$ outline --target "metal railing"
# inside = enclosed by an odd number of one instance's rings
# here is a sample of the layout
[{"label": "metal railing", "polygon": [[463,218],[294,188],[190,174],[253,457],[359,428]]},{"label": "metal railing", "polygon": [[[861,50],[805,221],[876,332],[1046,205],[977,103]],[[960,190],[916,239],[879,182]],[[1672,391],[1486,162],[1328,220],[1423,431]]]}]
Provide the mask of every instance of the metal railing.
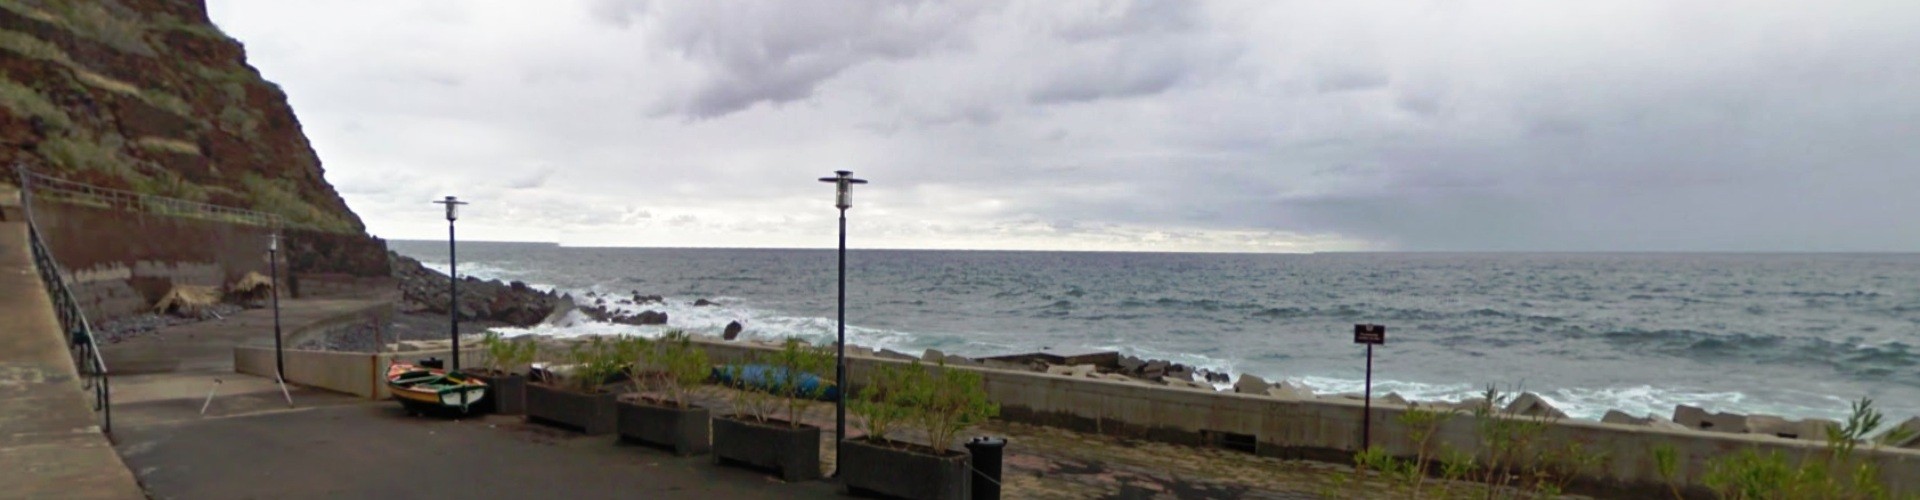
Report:
[{"label": "metal railing", "polygon": [[275,214],[107,188],[60,179],[33,172],[20,165],[18,169],[21,177],[23,194],[30,183],[35,197],[46,200],[54,200],[73,204],[134,211],[155,214],[261,226],[275,228],[286,227],[287,223],[281,216]]},{"label": "metal railing", "polygon": [[82,388],[94,392],[93,410],[102,414],[102,433],[112,436],[112,412],[109,370],[102,356],[89,322],[67,285],[64,273],[50,251],[33,217],[34,186],[29,172],[21,169],[20,201],[29,235],[29,244],[34,264],[52,302],[62,330],[67,337],[77,372],[81,378]]}]

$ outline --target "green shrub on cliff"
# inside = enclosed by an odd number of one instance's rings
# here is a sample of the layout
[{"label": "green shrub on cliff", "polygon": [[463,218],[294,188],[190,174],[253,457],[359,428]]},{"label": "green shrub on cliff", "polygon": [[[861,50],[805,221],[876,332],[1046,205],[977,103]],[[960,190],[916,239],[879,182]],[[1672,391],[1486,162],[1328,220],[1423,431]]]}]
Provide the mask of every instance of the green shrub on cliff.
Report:
[{"label": "green shrub on cliff", "polygon": [[354,231],[353,227],[344,220],[317,207],[299,197],[291,183],[283,179],[269,179],[253,173],[246,173],[242,178],[242,184],[252,197],[254,210],[278,214],[295,223],[311,226],[322,230],[345,233]]},{"label": "green shrub on cliff", "polygon": [[[79,36],[96,41],[120,51],[152,58],[158,54],[145,39],[147,26],[141,16],[116,3],[110,5],[105,2],[51,1],[45,10],[39,11],[44,15],[50,13],[51,19],[43,18]],[[40,17],[28,13],[29,17]]]},{"label": "green shrub on cliff", "polygon": [[0,107],[4,107],[16,113],[41,118],[58,129],[67,129],[72,127],[72,120],[67,114],[44,97],[35,89],[12,81],[4,73],[0,73]]}]

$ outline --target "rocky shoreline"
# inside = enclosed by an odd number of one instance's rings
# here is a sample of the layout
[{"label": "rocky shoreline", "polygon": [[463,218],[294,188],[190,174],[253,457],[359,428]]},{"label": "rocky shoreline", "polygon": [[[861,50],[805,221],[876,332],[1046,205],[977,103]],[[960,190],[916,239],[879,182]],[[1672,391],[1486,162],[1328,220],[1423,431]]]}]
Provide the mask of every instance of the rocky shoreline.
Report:
[{"label": "rocky shoreline", "polygon": [[[540,324],[572,307],[574,302],[570,296],[534,289],[519,281],[482,280],[468,276],[459,282],[458,317],[460,321],[488,321],[523,327]],[[389,251],[392,273],[401,291],[403,312],[421,312],[447,316],[450,305],[449,277],[445,274],[425,267],[418,260]]]}]

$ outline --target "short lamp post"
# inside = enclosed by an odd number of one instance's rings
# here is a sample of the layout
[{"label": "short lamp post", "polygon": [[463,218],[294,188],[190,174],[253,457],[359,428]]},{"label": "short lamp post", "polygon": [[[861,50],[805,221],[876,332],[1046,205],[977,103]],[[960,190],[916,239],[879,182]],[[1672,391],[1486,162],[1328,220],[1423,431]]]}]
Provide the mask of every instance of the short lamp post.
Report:
[{"label": "short lamp post", "polygon": [[852,184],[866,184],[866,180],[852,178],[850,171],[841,170],[835,172],[836,176],[819,178],[820,182],[832,183],[836,185],[836,207],[839,211],[838,279],[837,334],[837,343],[835,381],[837,394],[835,399],[836,419],[836,458],[840,453],[840,443],[844,441],[846,431],[845,401],[847,397],[845,354],[846,350],[845,319],[846,291],[846,211],[852,206],[850,188]]},{"label": "short lamp post", "polygon": [[[442,200],[433,203],[445,205],[445,217],[448,223],[449,241],[449,311],[451,343],[452,348],[450,373],[459,371],[461,350],[459,342],[458,317],[458,286],[457,263],[455,241],[455,222],[458,217],[458,207],[468,203],[460,201],[454,196],[447,196]],[[466,391],[462,391],[462,397],[465,398]]]},{"label": "short lamp post", "polygon": [[276,364],[276,376],[278,380],[284,380],[284,361],[282,345],[282,330],[278,297],[278,255],[280,236],[277,230],[270,234],[269,245],[270,275],[270,288],[271,304],[273,315]]}]

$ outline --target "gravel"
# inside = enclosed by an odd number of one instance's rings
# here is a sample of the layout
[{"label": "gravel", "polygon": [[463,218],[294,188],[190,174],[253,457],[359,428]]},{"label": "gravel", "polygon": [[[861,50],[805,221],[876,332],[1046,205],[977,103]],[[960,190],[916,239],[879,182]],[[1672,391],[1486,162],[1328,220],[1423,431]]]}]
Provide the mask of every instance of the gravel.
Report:
[{"label": "gravel", "polygon": [[148,313],[117,319],[93,327],[96,342],[111,344],[153,335],[160,329],[173,326],[217,319],[243,311],[243,307],[233,304],[222,303],[208,307],[197,317],[185,317]]}]

